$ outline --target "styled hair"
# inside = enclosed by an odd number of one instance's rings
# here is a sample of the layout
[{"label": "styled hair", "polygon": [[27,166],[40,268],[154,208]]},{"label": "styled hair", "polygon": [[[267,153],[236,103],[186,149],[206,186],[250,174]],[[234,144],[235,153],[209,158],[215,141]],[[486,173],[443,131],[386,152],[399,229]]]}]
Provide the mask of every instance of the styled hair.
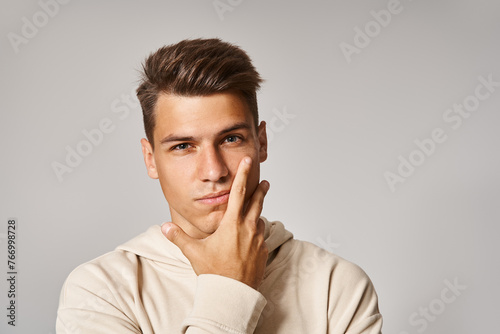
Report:
[{"label": "styled hair", "polygon": [[228,92],[233,92],[241,96],[246,103],[253,117],[257,129],[258,122],[258,110],[256,93],[263,81],[253,65],[247,53],[237,46],[218,39],[193,39],[162,47],[148,56],[142,66],[143,68],[142,79],[137,90],[137,96],[142,108],[144,124],[147,139],[154,148],[153,136],[156,120],[155,110],[159,95],[163,93],[181,96],[207,96],[215,93]]}]

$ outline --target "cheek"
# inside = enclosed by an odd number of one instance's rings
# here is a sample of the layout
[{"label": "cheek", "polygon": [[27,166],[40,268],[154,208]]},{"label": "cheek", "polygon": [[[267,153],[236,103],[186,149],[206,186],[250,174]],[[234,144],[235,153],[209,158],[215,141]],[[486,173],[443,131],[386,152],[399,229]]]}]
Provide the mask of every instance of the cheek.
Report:
[{"label": "cheek", "polygon": [[234,150],[229,150],[225,153],[226,155],[226,162],[231,165],[235,173],[240,163],[244,157],[248,156],[252,158],[253,164],[258,163],[259,158],[259,154],[258,147],[252,142],[238,149]]},{"label": "cheek", "polygon": [[226,156],[225,160],[228,167],[231,173],[233,180],[238,170],[239,165],[244,157],[248,156],[252,158],[252,168],[249,175],[247,184],[250,185],[255,184],[256,179],[258,184],[259,174],[259,169],[260,171],[259,165],[258,152],[255,147],[251,147],[245,149],[238,152],[231,152]]},{"label": "cheek", "polygon": [[191,172],[192,164],[175,161],[176,162],[169,162],[163,161],[158,169],[160,183],[165,193],[172,194],[177,194],[186,193],[189,188],[189,184],[191,183]]}]

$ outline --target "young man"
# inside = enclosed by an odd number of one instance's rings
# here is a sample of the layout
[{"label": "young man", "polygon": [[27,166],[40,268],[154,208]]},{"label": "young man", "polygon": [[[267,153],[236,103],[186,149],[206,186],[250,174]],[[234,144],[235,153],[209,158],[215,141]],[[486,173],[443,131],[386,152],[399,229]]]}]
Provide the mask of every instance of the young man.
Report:
[{"label": "young man", "polygon": [[142,139],[142,149],[148,174],[151,178],[158,179],[170,208],[171,222],[149,228],[146,232],[110,252],[75,269],[65,282],[61,296],[57,322],[57,333],[289,333],[372,334],[381,333],[382,318],[378,310],[377,296],[367,275],[357,266],[308,243],[295,240],[280,222],[270,222],[260,216],[269,185],[268,181],[260,181],[259,164],[267,159],[266,123],[258,121],[256,92],[262,82],[247,54],[236,46],[214,39],[186,40],[160,49],[145,60],[143,80],[137,92],[143,111],[147,139]]}]

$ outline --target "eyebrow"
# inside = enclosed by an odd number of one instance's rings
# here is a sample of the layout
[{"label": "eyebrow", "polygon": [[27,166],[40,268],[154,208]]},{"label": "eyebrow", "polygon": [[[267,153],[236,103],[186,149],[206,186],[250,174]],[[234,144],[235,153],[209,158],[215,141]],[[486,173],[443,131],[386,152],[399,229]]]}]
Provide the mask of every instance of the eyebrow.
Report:
[{"label": "eyebrow", "polygon": [[[179,136],[174,134],[170,134],[162,139],[160,142],[162,145],[167,143],[176,142],[191,141],[195,141],[195,137],[191,136]],[[250,130],[250,126],[248,123],[244,122],[240,122],[233,125],[218,132],[216,136],[221,136],[232,131],[244,129],[245,130]]]}]

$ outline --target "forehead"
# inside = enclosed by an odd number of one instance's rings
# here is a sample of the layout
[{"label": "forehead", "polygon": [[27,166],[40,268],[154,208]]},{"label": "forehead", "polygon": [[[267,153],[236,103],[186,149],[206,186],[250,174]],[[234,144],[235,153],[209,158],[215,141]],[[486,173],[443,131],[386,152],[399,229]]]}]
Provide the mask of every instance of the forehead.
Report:
[{"label": "forehead", "polygon": [[238,123],[247,123],[253,130],[253,118],[249,109],[244,101],[240,96],[233,93],[218,93],[206,96],[180,96],[168,94],[161,94],[158,99],[155,111],[156,115],[155,134],[155,141],[160,140],[165,136],[172,135],[201,136],[208,136],[232,125]]}]

